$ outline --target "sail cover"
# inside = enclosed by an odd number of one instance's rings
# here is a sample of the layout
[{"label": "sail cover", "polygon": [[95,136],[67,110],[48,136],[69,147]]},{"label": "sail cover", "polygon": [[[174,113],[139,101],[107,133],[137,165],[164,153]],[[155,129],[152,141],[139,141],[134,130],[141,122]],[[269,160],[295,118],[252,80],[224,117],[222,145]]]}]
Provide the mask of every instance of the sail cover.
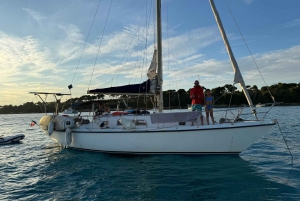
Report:
[{"label": "sail cover", "polygon": [[150,66],[148,70],[147,75],[149,79],[146,81],[140,84],[126,85],[121,86],[113,87],[98,89],[88,90],[87,93],[90,94],[105,94],[110,95],[108,94],[115,95],[130,95],[151,94],[155,94],[157,86],[157,75],[156,71],[157,63],[157,50],[154,50],[153,57]]},{"label": "sail cover", "polygon": [[237,83],[244,83],[244,81],[242,77],[241,73],[239,69],[236,69],[233,67],[235,69],[234,82]]},{"label": "sail cover", "polygon": [[150,82],[152,81],[148,79],[148,80],[140,84],[136,84],[128,85],[113,87],[97,89],[89,90],[86,92],[89,94],[104,94],[121,95],[134,95],[147,94],[154,93],[151,89],[150,85],[154,83]]}]

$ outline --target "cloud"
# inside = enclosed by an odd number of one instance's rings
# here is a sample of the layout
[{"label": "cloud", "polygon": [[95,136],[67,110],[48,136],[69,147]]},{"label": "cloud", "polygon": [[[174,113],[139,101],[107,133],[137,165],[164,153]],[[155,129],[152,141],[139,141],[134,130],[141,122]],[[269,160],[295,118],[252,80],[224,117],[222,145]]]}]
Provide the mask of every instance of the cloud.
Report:
[{"label": "cloud", "polygon": [[27,12],[32,18],[38,22],[42,21],[43,20],[47,19],[48,18],[44,16],[40,13],[32,10],[28,8],[23,8],[23,10]]},{"label": "cloud", "polygon": [[[298,73],[297,72],[299,71],[300,55],[299,57],[300,46],[294,46],[288,49],[273,51],[258,55],[255,55],[258,66],[263,76],[267,81],[270,80],[270,84],[274,84],[280,82],[286,82],[288,79],[290,82],[294,82],[296,83],[300,82]],[[249,62],[250,58],[244,58],[245,62]],[[256,79],[253,77],[249,76],[249,78],[251,78]],[[251,70],[248,72],[252,72]],[[255,69],[255,67],[252,68]],[[258,78],[260,78],[259,75]]]},{"label": "cloud", "polygon": [[[287,81],[293,83],[299,83],[299,71],[300,55],[299,57],[300,46],[295,46],[288,49],[273,51],[254,55],[255,60],[263,77],[266,81],[267,85],[277,84],[279,82],[287,83]],[[229,60],[220,60],[220,61],[212,59],[209,60],[203,59],[196,64],[180,69],[173,69],[173,73],[168,74],[166,79],[175,80],[184,88],[190,87],[192,81],[188,84],[185,80],[195,80],[199,74],[201,82],[205,86],[211,88],[233,83],[233,71]],[[252,85],[265,86],[265,84],[251,57],[248,56],[236,59],[240,68],[245,81],[247,85]]]},{"label": "cloud", "polygon": [[77,60],[81,54],[84,42],[83,40],[83,36],[80,32],[79,28],[77,26],[70,24],[59,24],[57,27],[63,31],[62,40],[58,40],[55,46],[56,47],[51,47],[56,50],[56,56],[55,54],[53,55],[57,57],[58,61],[57,64],[61,65],[62,64],[66,63],[73,60]]},{"label": "cloud", "polygon": [[60,17],[55,14],[49,17],[42,14],[36,11],[26,8],[22,8],[40,25],[36,29],[35,34],[33,32],[31,37],[39,38],[41,42],[40,46],[47,46],[47,48],[52,57],[51,59],[59,65],[69,62],[73,60],[77,60],[80,55],[81,54],[84,42],[83,39],[84,38],[79,29],[76,25],[71,24],[60,21]]},{"label": "cloud", "polygon": [[213,27],[210,27],[206,28],[201,28],[193,30],[189,32],[187,32],[178,36],[173,37],[163,42],[164,47],[166,47],[170,46],[170,49],[172,52],[171,58],[184,58],[193,55],[199,51],[199,50],[204,48],[212,44],[217,41],[221,40],[219,36],[219,34],[217,28]]},{"label": "cloud", "polygon": [[288,27],[295,27],[300,26],[300,19],[296,19],[292,21],[291,21],[287,23],[286,23],[285,27],[287,28]]},{"label": "cloud", "polygon": [[[48,89],[50,91],[60,91],[64,88],[56,85],[66,80],[65,74],[73,75],[73,71],[69,72],[68,67],[74,69],[74,66],[66,65],[67,62],[78,59],[78,43],[76,38],[80,37],[80,34],[74,34],[70,36],[68,31],[65,31],[68,39],[60,42],[54,41],[50,46],[45,46],[45,43],[32,36],[21,37],[10,34],[10,35],[0,32],[0,60],[1,72],[0,76],[1,96],[0,100],[1,104],[21,103],[26,99],[19,100],[20,94],[23,96],[28,98],[28,91],[32,90],[36,91],[40,90],[44,91]],[[39,87],[38,83],[42,83],[44,87]],[[71,25],[69,31],[70,31],[75,30]],[[50,81],[45,84],[44,80]],[[35,79],[35,83],[31,81]]]},{"label": "cloud", "polygon": [[[172,62],[176,62],[176,64],[180,64],[195,61],[203,56],[202,54],[198,54],[199,49],[204,48],[215,42],[220,40],[218,33],[216,28],[201,28],[203,29],[198,29],[187,32],[181,35],[175,36],[163,41],[163,48],[164,56],[168,56]],[[122,51],[123,54],[115,54],[109,56],[115,57],[119,57],[118,61],[122,58],[120,55],[124,56],[124,54],[128,47],[129,43],[132,38],[132,34],[129,34],[127,29],[122,32],[114,33],[111,38],[103,46],[103,52],[110,53],[117,51]],[[147,59],[149,62],[152,58],[153,50],[153,44],[149,45],[146,49],[139,50],[138,46],[141,44],[135,42],[135,46],[132,47],[133,51],[128,62],[129,63],[125,63],[126,59],[122,60],[125,62],[122,64],[118,63],[115,65],[119,67],[113,67],[113,62],[111,62],[110,69],[105,70],[108,74],[122,66],[133,66],[134,61],[136,61],[136,57],[145,57],[145,52],[147,55]],[[168,46],[170,47],[172,54],[167,55]],[[125,46],[122,46],[122,41],[128,41]],[[124,68],[124,70],[129,70],[131,69]],[[104,55],[100,55],[101,58]]]},{"label": "cloud", "polygon": [[[210,55],[204,53],[200,54],[198,52],[220,40],[218,31],[213,28],[207,28],[203,29],[196,29],[163,41],[164,48],[171,44],[171,50],[172,54],[168,55],[166,47],[164,50],[164,58],[168,58],[169,61],[164,60],[164,79],[165,83],[172,82],[171,89],[175,87],[174,83],[180,83],[179,87],[187,89],[190,88],[190,80],[196,80],[200,75],[200,79],[204,86],[211,88],[233,83],[233,72],[229,59],[223,60],[210,59]],[[296,46],[289,49],[269,52],[254,55],[261,71],[264,77],[269,85],[287,80],[297,82],[297,65],[300,61],[298,54],[300,50],[300,46]],[[120,64],[116,55],[116,60],[109,62],[105,61],[99,64],[95,68],[94,75],[92,83],[98,83],[94,86],[98,87],[107,82],[116,84],[128,84],[129,80],[135,80],[139,82],[142,74],[146,80],[146,71],[152,57],[150,45],[147,49],[148,54],[147,58],[147,62],[136,62],[139,60],[131,60]],[[264,86],[263,81],[250,56],[237,59],[247,85],[253,85]],[[86,81],[90,79],[94,66],[90,66],[79,71]],[[142,56],[142,50],[138,55]],[[137,52],[133,52],[132,55],[136,55]],[[279,71],[280,75],[275,72]],[[118,78],[118,82],[114,81]],[[228,53],[224,52],[225,56]]]},{"label": "cloud", "polygon": [[29,36],[21,38],[14,36],[10,36],[0,32],[0,50],[1,48],[0,57],[0,63],[2,72],[0,76],[2,82],[7,82],[13,79],[23,79],[25,75],[31,77],[38,77],[43,70],[52,69],[54,65],[48,61],[47,48],[43,49],[39,47],[39,41]]}]

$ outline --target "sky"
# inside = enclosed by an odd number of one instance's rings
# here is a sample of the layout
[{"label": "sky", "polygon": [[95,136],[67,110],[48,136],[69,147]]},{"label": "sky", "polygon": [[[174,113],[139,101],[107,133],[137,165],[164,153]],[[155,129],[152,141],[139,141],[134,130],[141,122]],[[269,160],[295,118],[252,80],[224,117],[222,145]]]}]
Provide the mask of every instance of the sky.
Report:
[{"label": "sky", "polygon": [[[28,92],[42,92],[69,93],[68,85],[73,84],[72,97],[79,97],[87,94],[87,90],[98,88],[139,83],[146,80],[146,70],[150,64],[156,41],[153,5],[156,4],[151,0],[53,0],[49,1],[31,0],[0,0],[0,105],[18,105],[28,102],[37,102],[36,97]],[[233,51],[245,81],[246,85],[262,87],[279,83],[300,83],[300,0],[214,0]],[[163,90],[174,89],[183,89],[187,90],[192,87],[195,80],[200,80],[200,85],[210,88],[232,84],[234,75],[225,47],[209,4],[209,0],[162,0],[163,76]],[[66,96],[61,100],[65,101],[70,96]]]}]

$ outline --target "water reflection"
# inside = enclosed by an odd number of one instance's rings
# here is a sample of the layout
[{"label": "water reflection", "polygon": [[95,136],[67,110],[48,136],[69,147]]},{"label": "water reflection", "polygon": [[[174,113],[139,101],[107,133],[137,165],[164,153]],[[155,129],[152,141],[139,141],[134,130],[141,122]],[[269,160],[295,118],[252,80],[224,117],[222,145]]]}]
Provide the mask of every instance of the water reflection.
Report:
[{"label": "water reflection", "polygon": [[53,146],[53,150],[46,153],[50,164],[40,172],[44,175],[37,184],[37,188],[47,188],[52,191],[47,196],[55,194],[57,199],[78,199],[95,200],[98,198],[105,200],[111,199],[116,200],[122,199],[141,200],[248,200],[255,200],[276,199],[284,194],[297,195],[297,189],[291,187],[286,185],[270,181],[259,169],[249,162],[236,155],[206,156],[163,155],[157,156],[124,156],[80,151],[68,149],[61,149]]},{"label": "water reflection", "polygon": [[0,181],[2,185],[0,189],[0,199],[5,200],[118,200],[299,200],[300,182],[299,172],[300,156],[299,148],[300,138],[299,117],[300,107],[275,107],[274,111],[270,117],[278,119],[294,156],[294,165],[291,167],[291,159],[278,129],[274,127],[256,143],[240,155],[191,156],[177,155],[143,156],[129,156],[113,155],[68,149],[64,149],[46,136],[36,126],[31,130],[29,126],[31,119],[39,118],[40,114],[0,116],[0,125],[5,125],[9,130],[1,129],[0,133],[23,130],[26,136],[22,143],[11,146],[0,147]]}]

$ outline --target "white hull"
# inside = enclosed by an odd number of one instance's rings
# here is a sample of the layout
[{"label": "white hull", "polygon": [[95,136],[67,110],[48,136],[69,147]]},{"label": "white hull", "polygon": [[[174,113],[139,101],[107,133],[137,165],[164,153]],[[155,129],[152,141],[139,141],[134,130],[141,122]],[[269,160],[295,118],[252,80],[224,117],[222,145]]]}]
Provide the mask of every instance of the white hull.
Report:
[{"label": "white hull", "polygon": [[270,121],[268,122],[244,122],[232,124],[228,123],[214,125],[194,126],[182,126],[177,128],[151,129],[138,128],[134,130],[114,129],[110,129],[74,128],[71,135],[72,141],[68,146],[65,141],[67,135],[62,131],[53,131],[51,138],[62,145],[67,147],[86,150],[116,153],[145,154],[222,154],[239,153],[243,151],[259,139],[262,135],[266,133],[274,123]]},{"label": "white hull", "polygon": [[[67,115],[59,116],[57,112],[53,115],[40,119],[40,125],[51,138],[63,146],[79,149],[116,153],[157,154],[163,153],[174,154],[178,153],[183,154],[202,153],[206,154],[211,153],[215,154],[220,153],[239,153],[243,151],[256,141],[269,130],[271,126],[275,124],[273,121],[248,121],[238,118],[241,111],[231,119],[227,119],[227,112],[220,124],[212,125],[200,125],[201,112],[197,111],[166,113],[163,113],[163,88],[162,57],[161,4],[160,0],[157,0],[156,6],[157,22],[157,51],[155,51],[147,74],[149,79],[145,82],[139,84],[88,90],[88,94],[98,94],[135,95],[139,94],[150,95],[156,95],[155,100],[158,111],[152,114],[145,113],[127,114],[120,112],[98,116],[93,116],[83,120],[81,115],[70,117]],[[216,11],[213,1],[211,0],[211,4],[226,46],[235,74],[234,82],[239,83],[242,87],[250,106],[253,105],[236,62]],[[56,96],[69,95],[58,93],[47,93],[31,92],[36,95],[41,94],[53,94],[57,100]],[[256,110],[251,110],[254,115]],[[68,87],[72,88],[72,84]],[[243,122],[235,122],[239,120]]]}]

